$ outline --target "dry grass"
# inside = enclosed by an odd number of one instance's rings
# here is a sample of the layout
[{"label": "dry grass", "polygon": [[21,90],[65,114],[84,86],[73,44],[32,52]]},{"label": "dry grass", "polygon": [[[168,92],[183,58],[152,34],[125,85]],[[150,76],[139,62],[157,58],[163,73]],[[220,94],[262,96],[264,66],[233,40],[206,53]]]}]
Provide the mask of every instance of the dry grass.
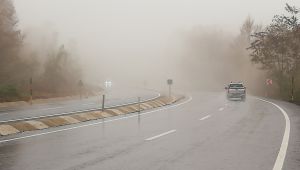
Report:
[{"label": "dry grass", "polygon": [[109,117],[113,116],[109,114],[110,113],[105,112],[101,112],[101,114],[104,118]]},{"label": "dry grass", "polygon": [[107,109],[110,110],[116,114],[116,115],[120,115],[124,114],[124,113],[117,109]]},{"label": "dry grass", "polygon": [[10,125],[17,129],[21,132],[28,131],[38,130],[37,128],[26,122],[18,122],[9,124]]},{"label": "dry grass", "polygon": [[0,135],[4,136],[7,135],[18,133],[19,133],[19,130],[18,130],[12,126],[10,125],[2,124],[4,125],[0,125]]},{"label": "dry grass", "polygon": [[32,120],[30,121],[25,121],[30,124],[36,128],[40,130],[40,129],[44,129],[49,128],[48,126],[43,123],[39,121]]},{"label": "dry grass", "polygon": [[115,112],[109,109],[108,109],[104,111],[114,116],[118,116],[119,115]]},{"label": "dry grass", "polygon": [[85,113],[78,114],[80,115],[78,116],[85,118],[87,120],[94,120],[98,118],[96,117],[91,113],[89,112]]},{"label": "dry grass", "polygon": [[51,118],[46,118],[39,120],[42,122],[47,125],[47,126],[52,127],[60,126],[70,124],[69,122],[62,118],[58,117],[55,117]]},{"label": "dry grass", "polygon": [[61,116],[59,117],[65,120],[70,124],[79,123],[80,121],[70,116]]},{"label": "dry grass", "polygon": [[71,117],[80,121],[81,122],[83,122],[89,120],[85,118],[80,116],[80,114],[74,114],[76,115],[71,115]]},{"label": "dry grass", "polygon": [[97,119],[103,118],[102,113],[101,111],[95,111],[90,113]]},{"label": "dry grass", "polygon": [[118,108],[119,110],[126,114],[130,113],[132,111],[129,110],[125,107],[122,107]]}]

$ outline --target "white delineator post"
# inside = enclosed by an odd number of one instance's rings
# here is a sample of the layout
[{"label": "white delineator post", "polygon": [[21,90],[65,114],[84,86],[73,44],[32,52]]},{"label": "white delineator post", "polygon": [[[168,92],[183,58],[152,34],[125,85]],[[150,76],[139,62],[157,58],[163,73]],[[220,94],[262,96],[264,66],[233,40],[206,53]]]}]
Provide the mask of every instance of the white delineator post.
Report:
[{"label": "white delineator post", "polygon": [[171,85],[173,84],[173,80],[172,79],[168,79],[167,82],[167,83],[169,86],[169,98],[171,98]]}]

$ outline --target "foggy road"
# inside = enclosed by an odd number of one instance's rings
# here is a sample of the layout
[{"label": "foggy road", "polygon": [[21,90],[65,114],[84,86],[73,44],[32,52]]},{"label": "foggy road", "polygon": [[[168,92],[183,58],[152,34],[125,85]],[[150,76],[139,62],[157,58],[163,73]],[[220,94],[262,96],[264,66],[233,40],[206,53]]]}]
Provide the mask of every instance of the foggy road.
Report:
[{"label": "foggy road", "polygon": [[[4,108],[0,108],[0,122],[2,122],[19,119],[30,118],[35,117],[52,115],[59,114],[66,114],[72,112],[87,110],[98,109],[102,107],[102,94],[97,95],[88,98],[67,100],[40,104],[35,104],[31,106],[9,107]],[[105,108],[121,105],[138,101],[138,97],[141,97],[141,100],[148,100],[159,96],[159,93],[149,90],[127,89],[116,89],[106,94]]]},{"label": "foggy road", "polygon": [[[197,170],[201,169],[210,170],[222,169],[231,170],[235,169],[250,170],[268,170],[273,169],[283,140],[283,136],[286,132],[286,121],[280,110],[273,105],[248,95],[246,102],[234,101],[226,101],[224,93],[204,93],[194,92],[184,100],[174,105],[150,111],[144,112],[139,116],[135,114],[110,118],[104,121],[100,120],[82,123],[88,125],[81,128],[73,128],[55,133],[46,134],[42,133],[66,128],[60,127],[17,135],[25,138],[17,138],[9,142],[1,142],[5,138],[0,138],[0,167],[4,170],[13,170],[26,169],[30,170],[41,169],[45,170],[102,169],[150,170],[159,169]],[[299,138],[300,128],[299,122],[300,118],[299,112],[300,107],[283,102],[273,101],[284,108],[290,118],[291,129],[286,158],[282,169],[295,170],[300,168]],[[39,136],[30,137],[30,135],[41,132]],[[69,127],[75,127],[80,125],[73,125]]]}]

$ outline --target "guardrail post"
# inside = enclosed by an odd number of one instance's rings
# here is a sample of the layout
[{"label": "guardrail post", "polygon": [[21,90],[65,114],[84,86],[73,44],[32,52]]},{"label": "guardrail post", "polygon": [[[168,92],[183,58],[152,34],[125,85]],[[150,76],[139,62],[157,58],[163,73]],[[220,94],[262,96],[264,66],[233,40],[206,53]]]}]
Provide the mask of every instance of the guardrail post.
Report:
[{"label": "guardrail post", "polygon": [[140,119],[141,105],[141,97],[138,97],[138,123],[140,129]]},{"label": "guardrail post", "polygon": [[102,95],[102,109],[101,109],[103,113],[105,106],[105,95]]},{"label": "guardrail post", "polygon": [[141,111],[141,106],[140,101],[141,103],[141,97],[138,97],[138,111],[139,115]]},{"label": "guardrail post", "polygon": [[33,98],[33,92],[32,83],[33,85],[32,76],[29,81],[30,91],[30,104],[31,106],[33,104],[33,100],[32,102]]}]

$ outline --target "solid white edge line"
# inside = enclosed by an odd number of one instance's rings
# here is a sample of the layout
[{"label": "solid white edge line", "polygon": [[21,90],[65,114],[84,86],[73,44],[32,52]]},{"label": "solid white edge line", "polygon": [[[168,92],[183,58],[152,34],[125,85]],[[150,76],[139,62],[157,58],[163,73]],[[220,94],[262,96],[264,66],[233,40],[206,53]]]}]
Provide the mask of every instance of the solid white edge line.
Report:
[{"label": "solid white edge line", "polygon": [[206,119],[212,116],[210,115],[206,115],[208,116],[205,116],[198,120],[202,120],[201,121]]},{"label": "solid white edge line", "polygon": [[161,137],[172,133],[176,132],[175,128],[174,130],[171,130],[160,134],[149,138],[145,139],[146,141],[150,141]]},{"label": "solid white edge line", "polygon": [[161,108],[150,111],[124,117],[117,118],[103,121],[102,119],[98,122],[77,126],[67,128],[63,129],[56,130],[42,133],[39,133],[31,135],[20,137],[3,140],[0,141],[0,143],[2,143],[19,140],[28,138],[40,136],[54,133],[71,130],[85,127],[92,126],[104,123],[112,122],[120,120],[127,119],[139,116],[140,115],[147,115],[147,114],[160,111],[165,110],[185,104],[191,101],[193,97],[189,96],[189,99],[181,103],[176,104],[168,106],[165,106]]},{"label": "solid white edge line", "polygon": [[274,103],[263,99],[257,98],[257,99],[268,103],[271,104],[279,109],[284,116],[285,120],[285,129],[281,145],[279,152],[277,156],[277,158],[274,165],[273,170],[282,170],[282,169],[286,155],[287,150],[289,141],[290,131],[290,120],[288,115],[284,109],[283,109],[278,105]]}]

